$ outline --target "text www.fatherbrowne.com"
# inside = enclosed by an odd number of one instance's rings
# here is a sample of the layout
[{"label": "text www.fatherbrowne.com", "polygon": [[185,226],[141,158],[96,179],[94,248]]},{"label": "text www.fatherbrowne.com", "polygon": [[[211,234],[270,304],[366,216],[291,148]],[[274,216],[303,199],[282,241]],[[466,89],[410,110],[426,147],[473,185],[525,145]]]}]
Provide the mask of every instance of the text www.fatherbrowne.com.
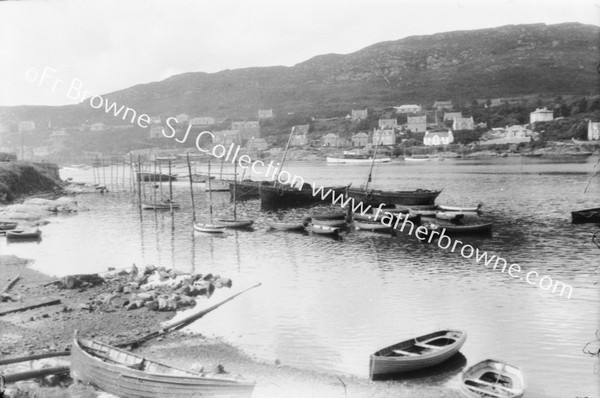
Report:
[{"label": "text www.fatherbrowne.com", "polygon": [[[516,263],[511,264],[502,257],[495,255],[491,255],[457,239],[453,239],[445,234],[446,230],[441,227],[441,231],[429,229],[422,225],[417,227],[407,216],[399,217],[383,209],[386,204],[382,203],[373,211],[373,221],[379,220],[382,224],[398,231],[412,235],[414,230],[415,237],[419,240],[431,243],[436,239],[439,248],[453,252],[459,252],[462,257],[468,259],[474,258],[477,263],[485,267],[505,273],[514,279],[523,280],[530,285],[535,285],[542,289],[571,299],[573,290],[572,286],[559,281],[555,281],[548,275],[541,276],[536,270],[531,270],[524,275],[520,265]],[[338,205],[343,208],[350,208],[352,212],[364,215],[371,213],[373,209],[369,204],[365,207],[361,200],[357,203],[354,199],[341,192],[337,192],[331,189],[326,189],[322,186],[317,186],[313,183],[313,196],[319,196],[324,201],[331,200],[332,205]]]}]

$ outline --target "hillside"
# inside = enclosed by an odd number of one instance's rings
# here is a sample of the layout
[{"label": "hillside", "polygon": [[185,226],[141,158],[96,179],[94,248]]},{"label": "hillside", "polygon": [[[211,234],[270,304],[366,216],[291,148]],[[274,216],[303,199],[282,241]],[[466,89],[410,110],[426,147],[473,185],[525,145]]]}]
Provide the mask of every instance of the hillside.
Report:
[{"label": "hillside", "polygon": [[[194,116],[207,115],[215,117],[255,118],[258,108],[271,108],[279,115],[291,112],[322,116],[346,114],[351,108],[381,107],[406,103],[419,103],[427,106],[436,100],[452,100],[456,103],[469,103],[474,99],[535,95],[551,98],[560,95],[589,95],[600,92],[599,75],[596,70],[598,63],[600,27],[575,23],[556,24],[512,25],[488,29],[442,33],[425,36],[414,36],[394,41],[378,43],[347,55],[320,55],[292,67],[275,66],[228,70],[210,74],[199,72],[181,74],[158,82],[138,85],[103,96],[144,114],[172,116],[184,112]],[[57,107],[11,107],[11,111],[18,119],[38,121],[45,125],[51,119],[54,125],[77,124],[87,120],[116,124],[120,122],[85,104]],[[0,108],[0,114],[8,108]]]}]

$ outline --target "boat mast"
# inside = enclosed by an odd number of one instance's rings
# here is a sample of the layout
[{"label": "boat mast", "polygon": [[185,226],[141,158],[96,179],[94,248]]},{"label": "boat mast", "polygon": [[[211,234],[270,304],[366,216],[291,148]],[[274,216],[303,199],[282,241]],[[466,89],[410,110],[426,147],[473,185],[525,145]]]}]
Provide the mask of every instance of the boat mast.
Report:
[{"label": "boat mast", "polygon": [[237,198],[236,196],[237,178],[237,162],[234,162],[234,177],[233,196],[234,205],[233,212],[233,217],[235,221],[236,219]]},{"label": "boat mast", "polygon": [[278,177],[283,167],[292,137],[293,137],[295,127],[292,127],[292,129],[285,148],[284,152],[282,156],[281,164],[280,165],[276,176],[275,177],[275,183],[276,185],[278,181]]},{"label": "boat mast", "polygon": [[372,173],[375,161],[378,148],[379,144],[381,141],[381,137],[378,138],[380,138],[377,142],[375,148],[370,169],[367,180],[365,186],[365,191],[369,190],[368,189],[369,183],[371,182],[372,178]]},{"label": "boat mast", "polygon": [[208,173],[207,171],[208,177],[208,181],[209,201],[209,212],[210,224],[213,224],[213,217],[212,198],[211,180],[210,169],[210,158],[208,161]]}]

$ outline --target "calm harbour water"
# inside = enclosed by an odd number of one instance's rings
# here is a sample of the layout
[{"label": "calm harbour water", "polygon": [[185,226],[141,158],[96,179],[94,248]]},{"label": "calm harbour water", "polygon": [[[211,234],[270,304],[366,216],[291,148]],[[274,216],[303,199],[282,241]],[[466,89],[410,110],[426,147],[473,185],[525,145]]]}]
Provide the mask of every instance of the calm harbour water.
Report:
[{"label": "calm harbour water", "polygon": [[[152,264],[189,271],[215,273],[232,278],[235,286],[260,281],[263,285],[230,302],[191,327],[193,331],[219,336],[260,359],[303,368],[368,377],[368,355],[382,346],[442,328],[464,329],[469,335],[461,351],[469,366],[485,358],[502,359],[523,369],[528,381],[527,397],[600,397],[598,358],[583,355],[582,348],[600,327],[600,251],[591,243],[591,235],[600,228],[594,224],[571,225],[570,210],[597,207],[600,196],[600,177],[596,176],[583,193],[597,167],[597,158],[575,161],[516,158],[481,160],[432,161],[412,166],[401,161],[375,166],[373,186],[381,188],[444,188],[437,203],[472,205],[482,201],[485,218],[495,222],[492,238],[459,237],[473,246],[520,264],[525,271],[533,270],[574,286],[570,301],[488,269],[458,255],[405,236],[395,237],[362,231],[349,233],[341,240],[302,234],[267,231],[264,220],[270,215],[260,211],[258,200],[239,204],[237,213],[256,218],[254,231],[229,231],[222,237],[192,233],[189,183],[184,179],[173,184],[175,197],[183,206],[175,214],[138,211],[130,195],[124,192],[104,195],[79,195],[78,202],[90,210],[75,215],[54,217],[44,229],[41,243],[10,243],[0,239],[0,252],[35,259],[35,269],[54,275],[105,271],[109,267]],[[287,165],[287,170],[317,184],[362,184],[368,173],[369,165],[327,165],[323,162],[298,162]],[[459,368],[420,378],[398,381],[398,385],[435,384],[457,390],[463,364]],[[214,193],[215,211],[228,216],[229,193]],[[195,184],[197,213],[206,214],[207,198],[201,184]],[[92,170],[61,173],[78,181],[92,181]]]}]

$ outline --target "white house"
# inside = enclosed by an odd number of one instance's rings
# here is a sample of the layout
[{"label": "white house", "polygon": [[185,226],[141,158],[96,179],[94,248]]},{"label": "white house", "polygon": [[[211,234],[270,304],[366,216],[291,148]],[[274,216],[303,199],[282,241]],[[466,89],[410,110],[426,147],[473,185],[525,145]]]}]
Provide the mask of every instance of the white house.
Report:
[{"label": "white house", "polygon": [[396,113],[401,114],[405,114],[409,113],[413,114],[419,112],[421,112],[422,108],[421,106],[412,104],[408,104],[406,105],[402,105],[398,107],[394,107],[395,110],[396,108]]},{"label": "white house", "polygon": [[588,124],[588,140],[592,141],[593,140],[600,140],[600,122],[593,122],[590,120]]},{"label": "white house", "polygon": [[424,145],[429,146],[447,145],[453,142],[454,138],[451,130],[446,131],[427,131],[424,137]]},{"label": "white house", "polygon": [[360,132],[355,134],[351,137],[352,146],[355,147],[363,147],[367,146],[369,138],[369,135],[364,132]]},{"label": "white house", "polygon": [[534,111],[530,113],[530,123],[533,124],[537,122],[553,121],[553,111],[552,111],[545,108],[540,109],[537,109]]},{"label": "white house", "polygon": [[366,119],[368,116],[368,109],[360,110],[354,110],[354,108],[351,112],[351,119],[355,120],[359,120]]},{"label": "white house", "polygon": [[193,126],[208,126],[216,124],[214,118],[210,117],[195,117],[189,120],[189,124]]},{"label": "white house", "polygon": [[474,128],[474,121],[472,116],[468,118],[460,116],[461,117],[455,117],[453,120],[453,124],[452,129],[456,131],[457,130],[473,130]]}]

